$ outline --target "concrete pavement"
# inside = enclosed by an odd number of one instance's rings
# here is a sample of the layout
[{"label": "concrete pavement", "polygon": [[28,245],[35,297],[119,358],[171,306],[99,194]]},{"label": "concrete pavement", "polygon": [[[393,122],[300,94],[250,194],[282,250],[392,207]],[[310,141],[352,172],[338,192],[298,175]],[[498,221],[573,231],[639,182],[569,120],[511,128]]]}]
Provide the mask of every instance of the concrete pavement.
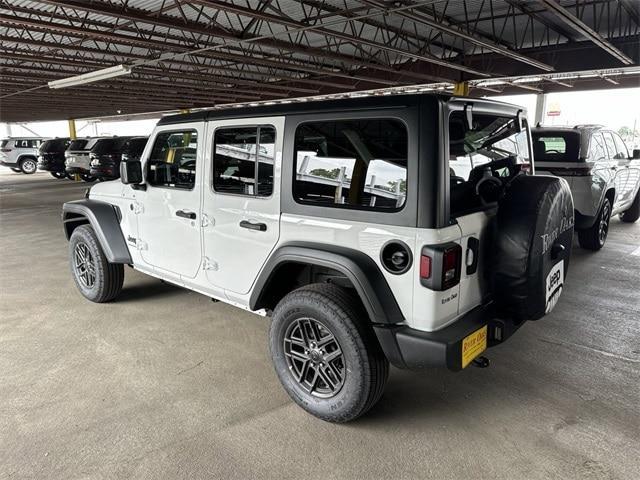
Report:
[{"label": "concrete pavement", "polygon": [[267,344],[268,320],[126,269],[125,287],[118,301],[98,306],[83,299],[73,285],[67,261],[67,245],[59,219],[62,202],[81,197],[87,185],[41,175],[8,174],[0,175],[0,478],[104,478],[343,479],[347,478],[562,479],[636,479],[640,466],[640,222],[629,226],[613,219],[606,247],[596,254],[575,248],[564,295],[551,316],[523,327],[509,342],[488,352],[493,365],[487,369],[469,368],[457,375],[436,369],[417,372],[393,370],[383,398],[369,415],[351,424],[335,426],[313,418],[297,407],[283,391],[271,366]]}]

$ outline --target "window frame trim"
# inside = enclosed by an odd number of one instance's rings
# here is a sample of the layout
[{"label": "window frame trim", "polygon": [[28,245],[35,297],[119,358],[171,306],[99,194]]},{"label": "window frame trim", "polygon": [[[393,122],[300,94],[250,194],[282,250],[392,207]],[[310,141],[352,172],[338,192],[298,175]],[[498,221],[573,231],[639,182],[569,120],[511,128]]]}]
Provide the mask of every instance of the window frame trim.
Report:
[{"label": "window frame trim", "polygon": [[258,168],[259,164],[258,157],[258,150],[256,150],[256,157],[254,169],[254,189],[255,193],[252,195],[240,193],[235,193],[223,192],[216,190],[214,185],[215,173],[214,163],[215,161],[216,135],[219,130],[238,128],[257,128],[256,143],[258,149],[260,145],[259,138],[259,132],[261,127],[269,127],[273,129],[275,134],[274,139],[273,174],[275,180],[277,152],[278,129],[275,125],[268,123],[253,123],[251,124],[219,125],[214,128],[211,135],[212,147],[210,163],[211,169],[211,181],[208,182],[210,191],[215,195],[222,195],[234,197],[261,199],[267,200],[273,198],[276,188],[276,184],[274,180],[270,195],[257,195]]},{"label": "window frame trim", "polygon": [[[410,128],[406,120],[397,116],[357,117],[352,118],[328,119],[310,119],[297,123],[293,132],[292,140],[293,148],[291,190],[291,196],[296,204],[307,207],[334,208],[341,210],[354,211],[372,213],[399,213],[403,211],[408,203],[409,193],[409,147],[410,137],[409,132]],[[299,128],[308,124],[324,122],[345,122],[354,121],[360,121],[391,120],[400,122],[405,127],[407,150],[407,165],[405,168],[405,182],[407,190],[404,196],[404,201],[401,207],[392,209],[384,209],[358,206],[347,204],[339,204],[335,203],[327,204],[321,204],[299,200],[295,194],[294,189],[297,179],[297,169],[298,163],[296,145],[296,136]],[[373,159],[384,161],[383,159]]]},{"label": "window frame trim", "polygon": [[[199,145],[197,142],[196,147],[196,178],[192,187],[188,188],[173,187],[165,185],[154,185],[150,183],[148,173],[150,166],[151,155],[152,155],[155,144],[159,136],[166,133],[195,132],[199,137],[200,134],[195,126],[190,128],[161,130],[157,131],[154,137],[148,154],[144,160],[143,178],[148,187],[174,190],[187,192],[195,190],[198,179],[197,173]],[[144,149],[141,153],[141,158],[144,153]],[[145,150],[147,146],[145,145]]]}]

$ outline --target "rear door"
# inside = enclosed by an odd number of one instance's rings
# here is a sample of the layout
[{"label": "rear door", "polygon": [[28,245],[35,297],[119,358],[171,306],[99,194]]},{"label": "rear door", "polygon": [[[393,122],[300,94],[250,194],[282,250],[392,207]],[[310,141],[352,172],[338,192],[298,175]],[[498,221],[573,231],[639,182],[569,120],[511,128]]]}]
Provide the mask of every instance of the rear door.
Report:
[{"label": "rear door", "polygon": [[206,163],[208,184],[203,187],[203,235],[206,278],[212,285],[237,294],[248,293],[261,268],[278,241],[280,229],[280,167],[283,143],[284,117],[272,117],[210,122],[207,141],[212,151]]},{"label": "rear door", "polygon": [[[516,117],[508,112],[500,113],[473,111],[474,130],[468,129],[463,111],[454,111],[449,116],[450,215],[451,221],[457,223],[461,236],[459,242],[462,248],[462,256],[458,302],[458,312],[462,314],[481,304],[490,292],[488,273],[490,268],[492,224],[497,210],[497,204],[483,202],[475,192],[476,182],[470,181],[469,177],[479,173],[489,175],[483,169],[491,161],[515,155],[522,164],[530,164],[531,158],[528,129],[519,130]],[[473,170],[467,174],[464,169],[455,168],[459,165],[466,165],[467,160]],[[496,175],[508,175],[507,171],[497,170]]]},{"label": "rear door", "polygon": [[606,131],[603,134],[609,158],[609,168],[612,173],[613,183],[615,190],[615,198],[613,204],[613,211],[619,210],[623,207],[627,195],[626,190],[628,190],[626,186],[628,175],[628,168],[629,161],[625,146],[623,143],[624,152],[618,151],[620,150],[616,143],[612,132]]}]

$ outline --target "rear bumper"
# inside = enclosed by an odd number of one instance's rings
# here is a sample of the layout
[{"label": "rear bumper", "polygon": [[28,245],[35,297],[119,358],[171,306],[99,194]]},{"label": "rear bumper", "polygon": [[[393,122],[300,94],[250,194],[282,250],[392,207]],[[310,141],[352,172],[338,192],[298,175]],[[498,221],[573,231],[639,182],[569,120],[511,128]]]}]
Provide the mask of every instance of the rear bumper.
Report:
[{"label": "rear bumper", "polygon": [[525,322],[517,324],[510,320],[496,319],[492,303],[474,309],[452,324],[440,330],[433,332],[425,332],[405,326],[393,326],[375,325],[374,329],[384,353],[392,364],[398,368],[417,369],[428,367],[445,367],[453,371],[458,371],[462,369],[462,342],[464,338],[487,325],[487,348],[503,343]]},{"label": "rear bumper", "polygon": [[39,170],[54,172],[65,172],[65,166],[64,161],[60,161],[44,159],[39,159],[37,165]]},{"label": "rear bumper", "polygon": [[78,166],[67,166],[66,168],[66,172],[70,174],[89,174],[89,169],[80,167]]}]

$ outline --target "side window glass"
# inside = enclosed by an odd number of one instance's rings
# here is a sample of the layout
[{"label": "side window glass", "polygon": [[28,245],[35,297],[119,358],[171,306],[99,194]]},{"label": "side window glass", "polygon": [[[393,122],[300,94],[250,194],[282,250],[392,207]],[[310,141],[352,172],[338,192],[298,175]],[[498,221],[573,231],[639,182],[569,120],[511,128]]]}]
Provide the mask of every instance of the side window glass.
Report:
[{"label": "side window glass", "polygon": [[604,132],[603,135],[608,153],[608,158],[611,160],[615,159],[616,153],[616,147],[613,138],[609,132]]},{"label": "side window glass", "polygon": [[197,133],[194,129],[186,131],[180,131],[162,132],[157,135],[147,163],[147,180],[150,185],[156,186],[185,189],[191,189],[195,187],[197,140]]},{"label": "side window glass", "polygon": [[628,151],[626,145],[617,133],[611,133],[613,138],[616,149],[616,153],[614,157],[615,159],[624,160],[628,159],[629,157]]},{"label": "side window glass", "polygon": [[270,126],[259,126],[257,127],[243,127],[221,128],[216,131],[214,136],[213,185],[215,191],[223,193],[257,196],[270,196],[273,191],[273,180],[275,149],[275,129]]},{"label": "side window glass", "polygon": [[596,133],[591,136],[589,151],[588,160],[595,162],[601,162],[607,160],[607,153],[603,137],[601,133]]},{"label": "side window glass", "polygon": [[393,119],[360,119],[352,120],[311,122],[298,126],[295,136],[295,177],[293,187],[294,199],[300,203],[325,206],[354,208],[363,210],[394,211],[403,207],[407,193],[408,136],[406,127],[401,121]]}]

